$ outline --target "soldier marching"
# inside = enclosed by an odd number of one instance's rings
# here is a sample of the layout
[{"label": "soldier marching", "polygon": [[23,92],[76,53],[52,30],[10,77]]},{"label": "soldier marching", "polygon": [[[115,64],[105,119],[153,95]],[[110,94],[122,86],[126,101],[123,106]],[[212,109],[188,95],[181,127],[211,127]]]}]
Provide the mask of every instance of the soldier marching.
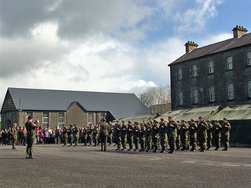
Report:
[{"label": "soldier marching", "polygon": [[[155,152],[165,153],[166,151],[171,154],[180,149],[183,151],[196,151],[198,145],[200,153],[209,150],[214,144],[216,152],[222,146],[224,147],[223,151],[227,151],[229,148],[231,124],[224,117],[222,121],[212,120],[214,121],[206,121],[200,116],[196,122],[193,118],[189,121],[174,121],[172,117],[168,117],[166,122],[162,117],[159,122],[155,120],[151,121],[135,122],[116,121],[114,125],[110,122],[106,123],[104,117],[99,124],[95,125],[89,124],[89,126],[82,128],[75,124],[71,125],[67,128],[66,124],[63,128],[57,128],[53,130],[56,144],[61,143],[66,147],[67,144],[77,146],[82,142],[84,147],[88,144],[95,147],[101,143],[101,151],[107,151],[107,141],[110,144],[115,143],[117,151],[126,151]],[[37,123],[32,123],[32,116],[24,127],[18,127],[16,123],[9,129],[1,131],[1,137],[2,143],[6,145],[11,144],[13,149],[15,149],[17,145],[25,145],[25,139],[27,144],[27,158],[32,158],[33,144],[35,137],[35,129],[40,130],[39,135],[43,128],[38,127]]]}]

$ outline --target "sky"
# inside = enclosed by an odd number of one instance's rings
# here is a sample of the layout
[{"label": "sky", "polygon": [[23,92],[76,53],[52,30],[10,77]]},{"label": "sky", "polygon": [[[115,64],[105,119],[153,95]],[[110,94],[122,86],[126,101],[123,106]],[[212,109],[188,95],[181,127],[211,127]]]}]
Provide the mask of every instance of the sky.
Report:
[{"label": "sky", "polygon": [[0,0],[0,107],[3,101],[8,87],[50,89],[78,90],[85,91],[128,92],[139,94],[149,87],[170,84],[170,71],[167,65],[185,53],[184,44],[188,41],[195,41],[200,47],[234,37],[231,30],[237,25],[241,25],[251,31],[251,14],[250,10],[251,0],[114,0],[8,0]]}]

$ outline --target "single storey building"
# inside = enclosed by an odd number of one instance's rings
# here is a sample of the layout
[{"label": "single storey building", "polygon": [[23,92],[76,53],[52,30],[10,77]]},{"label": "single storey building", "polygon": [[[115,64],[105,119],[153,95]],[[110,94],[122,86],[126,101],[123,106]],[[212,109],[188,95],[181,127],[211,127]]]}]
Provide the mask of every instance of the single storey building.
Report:
[{"label": "single storey building", "polygon": [[64,125],[75,124],[79,126],[86,126],[90,123],[94,124],[98,124],[103,116],[108,121],[129,117],[129,116],[150,114],[149,109],[139,100],[135,94],[131,93],[119,93],[97,92],[75,91],[56,90],[34,89],[12,88],[8,88],[1,110],[2,128],[8,128],[11,124],[16,123],[20,126],[24,125],[29,115],[33,115],[34,119],[38,119],[43,126],[48,127],[63,127]]}]

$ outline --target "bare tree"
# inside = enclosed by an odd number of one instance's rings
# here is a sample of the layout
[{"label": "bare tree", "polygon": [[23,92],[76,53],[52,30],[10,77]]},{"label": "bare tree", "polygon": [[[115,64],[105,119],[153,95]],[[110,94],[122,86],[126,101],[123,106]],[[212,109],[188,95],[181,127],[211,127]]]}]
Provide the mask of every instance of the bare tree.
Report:
[{"label": "bare tree", "polygon": [[161,114],[169,110],[170,110],[171,99],[171,95],[170,88],[167,84],[166,86],[162,86],[152,87],[147,88],[144,92],[139,95],[139,98],[143,104],[145,104],[154,114],[157,113]]}]

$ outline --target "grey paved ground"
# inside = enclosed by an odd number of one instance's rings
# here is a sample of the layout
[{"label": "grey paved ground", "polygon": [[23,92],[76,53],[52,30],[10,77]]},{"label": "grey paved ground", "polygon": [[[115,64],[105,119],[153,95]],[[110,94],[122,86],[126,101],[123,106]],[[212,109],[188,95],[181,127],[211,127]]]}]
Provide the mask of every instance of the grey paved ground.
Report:
[{"label": "grey paved ground", "polygon": [[152,187],[156,188],[161,187],[225,187],[229,188],[236,187],[251,187],[251,149],[247,148],[231,148],[228,152],[218,151],[209,151],[204,153],[196,152],[178,152],[171,154],[128,152],[118,152],[114,151],[114,147],[110,147],[107,153],[99,152],[99,147],[85,147],[81,146],[75,147],[63,147],[60,145],[35,145],[34,160],[25,160],[25,147],[19,146],[16,150],[12,150],[10,146],[0,146],[0,188],[9,187]]}]

